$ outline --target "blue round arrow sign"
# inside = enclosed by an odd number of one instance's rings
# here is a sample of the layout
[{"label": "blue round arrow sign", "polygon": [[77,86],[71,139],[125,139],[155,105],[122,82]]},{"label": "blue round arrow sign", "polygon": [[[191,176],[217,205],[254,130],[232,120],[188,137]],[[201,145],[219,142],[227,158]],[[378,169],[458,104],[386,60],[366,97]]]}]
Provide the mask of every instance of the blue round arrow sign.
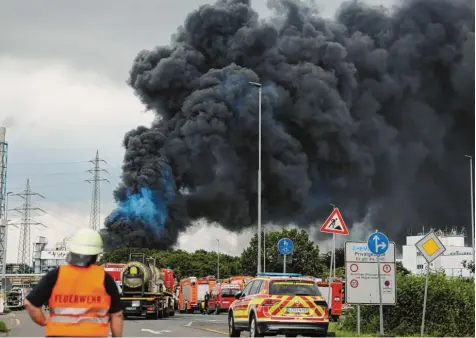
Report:
[{"label": "blue round arrow sign", "polygon": [[294,245],[292,240],[288,238],[283,238],[278,241],[278,249],[279,253],[283,255],[287,255],[291,254],[294,248]]},{"label": "blue round arrow sign", "polygon": [[388,249],[389,245],[389,241],[387,237],[387,236],[382,233],[378,232],[375,232],[370,235],[367,242],[370,253],[371,252],[374,254],[379,256],[384,254]]}]

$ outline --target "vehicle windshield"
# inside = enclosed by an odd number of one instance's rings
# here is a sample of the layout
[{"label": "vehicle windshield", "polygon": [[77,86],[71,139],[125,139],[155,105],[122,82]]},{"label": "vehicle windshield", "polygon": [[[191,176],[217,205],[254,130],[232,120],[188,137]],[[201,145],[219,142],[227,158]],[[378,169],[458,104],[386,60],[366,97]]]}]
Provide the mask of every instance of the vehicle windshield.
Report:
[{"label": "vehicle windshield", "polygon": [[238,293],[240,292],[240,289],[223,289],[221,293],[221,296],[224,297],[233,297]]},{"label": "vehicle windshield", "polygon": [[270,285],[269,295],[282,295],[305,296],[322,296],[316,284],[312,282],[302,281],[273,281]]}]

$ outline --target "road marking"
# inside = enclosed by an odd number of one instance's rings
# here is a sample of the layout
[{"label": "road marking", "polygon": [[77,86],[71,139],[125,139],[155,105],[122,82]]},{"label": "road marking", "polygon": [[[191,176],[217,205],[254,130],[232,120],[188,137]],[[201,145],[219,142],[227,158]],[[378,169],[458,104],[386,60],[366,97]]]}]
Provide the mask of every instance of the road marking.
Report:
[{"label": "road marking", "polygon": [[182,326],[190,327],[192,325],[193,321],[192,321],[187,324],[186,324]]},{"label": "road marking", "polygon": [[156,331],[149,329],[141,329],[141,331],[145,332],[149,332],[153,334],[157,334],[168,333],[172,332],[169,330],[164,330]]},{"label": "road marking", "polygon": [[206,328],[201,328],[199,329],[215,333],[221,334],[227,336],[228,334],[228,332],[225,332],[217,330]]}]

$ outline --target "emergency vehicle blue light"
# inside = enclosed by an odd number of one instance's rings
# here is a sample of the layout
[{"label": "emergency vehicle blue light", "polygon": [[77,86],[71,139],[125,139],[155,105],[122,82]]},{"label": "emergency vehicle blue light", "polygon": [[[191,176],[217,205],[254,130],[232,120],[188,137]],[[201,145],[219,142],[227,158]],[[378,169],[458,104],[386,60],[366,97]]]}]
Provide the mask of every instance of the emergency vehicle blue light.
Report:
[{"label": "emergency vehicle blue light", "polygon": [[261,276],[266,277],[264,276],[275,277],[302,277],[302,274],[294,273],[278,273],[264,272],[262,273],[258,273],[257,276]]}]

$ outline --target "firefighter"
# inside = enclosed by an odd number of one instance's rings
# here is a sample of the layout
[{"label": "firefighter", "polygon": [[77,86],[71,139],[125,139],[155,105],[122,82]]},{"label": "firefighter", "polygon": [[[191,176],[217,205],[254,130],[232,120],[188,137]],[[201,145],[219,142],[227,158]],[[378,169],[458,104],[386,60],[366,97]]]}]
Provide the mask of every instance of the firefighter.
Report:
[{"label": "firefighter", "polygon": [[208,314],[209,313],[208,310],[209,309],[208,306],[209,299],[210,297],[209,292],[206,292],[204,298],[204,313]]},{"label": "firefighter", "polygon": [[[123,314],[117,287],[112,277],[105,272],[103,268],[95,264],[98,256],[102,250],[102,240],[99,233],[91,229],[83,228],[77,232],[70,244],[70,251],[66,258],[67,265],[63,265],[48,272],[33,289],[26,298],[24,305],[30,317],[36,324],[46,327],[45,337],[59,336],[66,337],[86,337],[90,336],[99,337],[108,337],[110,327],[112,337],[122,337],[123,331]],[[45,303],[48,303],[50,313],[49,318],[45,318],[42,307]]]}]

